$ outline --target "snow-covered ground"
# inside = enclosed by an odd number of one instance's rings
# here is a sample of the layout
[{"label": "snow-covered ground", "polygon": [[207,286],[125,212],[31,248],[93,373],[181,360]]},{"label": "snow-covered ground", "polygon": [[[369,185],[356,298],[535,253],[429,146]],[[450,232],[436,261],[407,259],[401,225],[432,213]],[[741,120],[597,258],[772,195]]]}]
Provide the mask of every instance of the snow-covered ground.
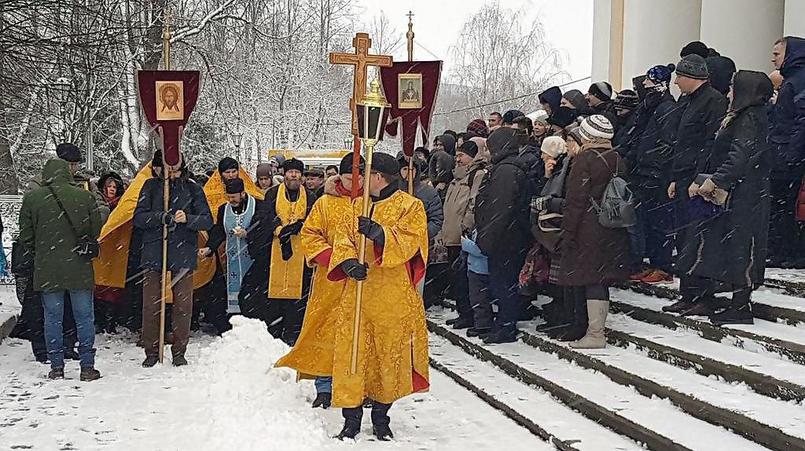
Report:
[{"label": "snow-covered ground", "polygon": [[552,448],[440,373],[433,371],[431,392],[406,398],[391,409],[392,425],[397,440],[390,443],[374,442],[367,410],[363,430],[356,443],[343,443],[330,438],[340,430],[343,421],[337,408],[326,411],[309,407],[315,392],[311,382],[296,383],[293,371],[273,368],[274,362],[287,351],[286,346],[268,335],[262,323],[237,317],[233,319],[234,329],[220,338],[195,334],[188,349],[189,367],[175,368],[168,365],[147,369],[141,368],[142,350],[135,346],[136,336],[97,336],[97,368],[105,375],[101,380],[90,383],[78,382],[78,362],[68,362],[66,381],[50,381],[45,378],[48,367],[34,362],[27,342],[8,338],[0,347],[0,449],[71,450],[299,450],[348,449],[460,450],[467,449],[546,450]]},{"label": "snow-covered ground", "polygon": [[19,314],[21,308],[16,296],[15,287],[12,285],[4,285],[0,284],[0,327],[7,322],[11,317]]}]

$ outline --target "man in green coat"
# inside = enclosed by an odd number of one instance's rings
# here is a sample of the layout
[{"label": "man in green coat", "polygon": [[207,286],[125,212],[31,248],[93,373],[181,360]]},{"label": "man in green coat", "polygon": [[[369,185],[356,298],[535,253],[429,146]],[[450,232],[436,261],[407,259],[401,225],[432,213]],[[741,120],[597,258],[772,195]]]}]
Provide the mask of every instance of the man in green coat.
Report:
[{"label": "man in green coat", "polygon": [[51,364],[50,379],[64,378],[64,346],[62,332],[65,293],[69,292],[78,333],[81,371],[80,378],[83,382],[100,378],[100,374],[94,367],[95,341],[93,301],[94,273],[91,259],[75,252],[80,240],[98,239],[102,225],[101,219],[95,200],[89,192],[75,186],[73,177],[66,161],[54,158],[45,164],[42,175],[43,185],[24,195],[19,220],[19,239],[27,255],[33,255],[33,290],[42,292],[42,301],[45,313],[45,339]]}]

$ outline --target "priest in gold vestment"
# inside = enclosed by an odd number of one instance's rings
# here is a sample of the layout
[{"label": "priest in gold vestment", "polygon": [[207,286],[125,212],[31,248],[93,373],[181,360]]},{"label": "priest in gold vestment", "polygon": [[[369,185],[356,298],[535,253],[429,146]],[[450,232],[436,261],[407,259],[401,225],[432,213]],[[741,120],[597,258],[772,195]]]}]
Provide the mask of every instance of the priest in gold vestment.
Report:
[{"label": "priest in gold vestment", "polygon": [[[360,431],[364,398],[371,398],[373,434],[381,441],[392,439],[388,412],[393,402],[412,393],[427,391],[429,387],[428,359],[428,338],[423,301],[416,289],[416,283],[424,277],[428,248],[427,219],[422,202],[398,189],[399,165],[391,155],[376,153],[367,186],[373,199],[369,217],[362,217],[362,200],[357,198],[353,203],[353,216],[348,233],[337,236],[330,261],[328,279],[333,280],[349,279],[334,314],[335,330],[332,368],[333,384],[332,405],[343,408],[345,424],[338,438],[354,438]],[[357,283],[363,280],[363,293],[357,333],[357,372],[352,370],[353,346]],[[360,264],[358,258],[360,235],[367,237],[366,264]]]},{"label": "priest in gold vestment", "polygon": [[[313,408],[329,408],[331,402],[335,328],[334,313],[342,299],[342,294],[347,281],[346,277],[336,281],[329,281],[327,277],[336,237],[348,233],[353,217],[351,196],[353,183],[358,183],[359,189],[362,184],[362,176],[355,182],[351,173],[353,153],[349,153],[340,161],[339,170],[341,174],[328,178],[325,183],[323,196],[317,200],[307,218],[300,234],[303,249],[308,265],[315,269],[311,291],[300,336],[290,353],[278,361],[277,366],[295,368],[302,378],[316,377],[316,385],[317,396],[313,403]],[[359,156],[361,168],[363,168],[363,158]]]}]

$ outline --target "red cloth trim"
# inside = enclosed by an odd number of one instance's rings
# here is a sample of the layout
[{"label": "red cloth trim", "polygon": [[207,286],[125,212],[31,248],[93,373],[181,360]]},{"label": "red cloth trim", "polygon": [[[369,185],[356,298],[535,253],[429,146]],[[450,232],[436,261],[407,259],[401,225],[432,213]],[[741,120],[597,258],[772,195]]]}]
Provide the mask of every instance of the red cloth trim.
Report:
[{"label": "red cloth trim", "polygon": [[414,370],[412,372],[412,380],[413,390],[415,393],[422,392],[428,390],[430,385],[428,380],[426,379]]},{"label": "red cloth trim", "polygon": [[333,252],[333,248],[327,248],[315,256],[312,260],[319,265],[323,267],[329,267],[330,262]]},{"label": "red cloth trim", "polygon": [[375,258],[375,264],[378,266],[382,265],[382,261],[383,251],[384,250],[383,246],[378,245],[376,242],[372,241]]},{"label": "red cloth trim", "polygon": [[110,287],[106,286],[96,285],[94,295],[95,300],[114,303],[123,303],[124,301],[125,290],[122,288]]},{"label": "red cloth trim", "polygon": [[337,266],[331,271],[327,274],[327,280],[334,282],[340,281],[348,278],[347,274],[343,271],[340,266]]},{"label": "red cloth trim", "polygon": [[345,189],[340,179],[336,181],[335,188],[338,195],[344,197],[349,197],[353,199],[363,196],[363,192],[362,188],[358,188],[356,196],[352,197],[352,191]]},{"label": "red cloth trim", "polygon": [[422,257],[419,253],[406,263],[406,269],[408,273],[409,278],[415,287],[425,276],[426,272],[426,265]]}]

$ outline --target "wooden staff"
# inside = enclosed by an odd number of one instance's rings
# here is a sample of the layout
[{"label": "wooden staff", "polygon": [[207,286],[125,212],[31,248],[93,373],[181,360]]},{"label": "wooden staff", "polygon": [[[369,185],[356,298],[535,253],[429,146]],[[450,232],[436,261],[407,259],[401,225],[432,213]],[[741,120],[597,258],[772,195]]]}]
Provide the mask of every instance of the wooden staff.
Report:
[{"label": "wooden staff", "polygon": [[415,155],[412,155],[408,161],[408,194],[414,196],[414,161]]},{"label": "wooden staff", "polygon": [[[359,340],[360,316],[362,302],[363,286],[363,281],[358,280],[356,288],[356,302],[353,326],[352,353],[351,358],[351,374],[357,374],[357,363]],[[366,151],[363,188],[362,205],[362,216],[369,218],[370,213],[371,203],[369,184],[369,178],[371,174],[372,161],[374,142],[367,142],[365,147]],[[366,252],[367,238],[364,234],[359,234],[359,245],[358,260],[361,265],[365,264],[366,260]],[[357,185],[357,178],[353,178],[353,187]],[[356,153],[353,157],[353,161],[359,160]]]},{"label": "wooden staff", "polygon": [[[163,233],[161,285],[160,315],[159,332],[159,350],[158,357],[161,364],[164,359],[166,302],[168,294],[168,245],[169,229],[166,221],[163,221]],[[170,185],[171,169],[166,160],[164,145],[162,154],[163,162],[163,214],[168,215],[170,204]],[[166,8],[163,33],[163,55],[165,70],[170,70],[170,40],[171,36],[170,27],[170,18],[168,10]]]}]

